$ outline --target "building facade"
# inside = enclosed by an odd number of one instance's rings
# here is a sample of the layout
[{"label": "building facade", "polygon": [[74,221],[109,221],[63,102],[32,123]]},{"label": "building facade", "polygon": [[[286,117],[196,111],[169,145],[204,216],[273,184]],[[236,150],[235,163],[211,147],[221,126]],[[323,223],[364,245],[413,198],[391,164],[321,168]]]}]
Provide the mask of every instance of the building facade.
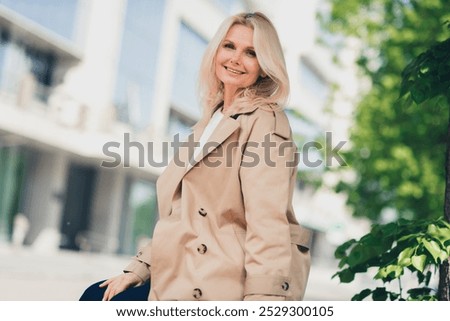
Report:
[{"label": "building facade", "polygon": [[[287,110],[303,159],[299,166],[299,183],[295,195],[295,205],[300,222],[316,230],[313,255],[318,259],[330,259],[335,246],[361,229],[361,224],[349,219],[343,198],[331,192],[327,184],[335,179],[331,173],[324,174],[324,167],[343,165],[329,162],[324,154],[326,139],[332,139],[335,144],[346,141],[351,109],[343,100],[328,104],[334,82],[348,87],[347,95],[352,95],[352,84],[338,77],[353,73],[350,62],[343,70],[337,70],[329,51],[315,42],[319,29],[315,17],[324,1],[212,0],[54,0],[30,1],[0,0],[0,243],[20,243],[43,250],[63,249],[118,254],[134,254],[139,245],[152,237],[153,227],[158,218],[155,183],[170,155],[170,142],[187,134],[200,115],[200,109],[196,96],[196,80],[202,54],[209,40],[223,19],[230,14],[243,11],[262,11],[272,19],[280,34],[290,76],[292,94]],[[319,189],[304,177],[318,177],[325,182]]]}]

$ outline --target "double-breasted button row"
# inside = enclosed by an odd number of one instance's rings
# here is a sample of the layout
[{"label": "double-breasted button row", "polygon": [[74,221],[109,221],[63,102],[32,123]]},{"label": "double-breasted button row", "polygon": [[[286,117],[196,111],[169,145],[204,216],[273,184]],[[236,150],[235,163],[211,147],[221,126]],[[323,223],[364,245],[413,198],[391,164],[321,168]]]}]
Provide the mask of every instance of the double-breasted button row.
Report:
[{"label": "double-breasted button row", "polygon": [[200,208],[198,212],[199,214],[200,215],[204,217],[207,215],[207,211],[203,208]]},{"label": "double-breasted button row", "polygon": [[[193,297],[196,299],[200,299],[202,295],[202,293],[201,289],[197,288],[196,287],[193,291]],[[198,253],[201,254],[205,254],[207,251],[207,246],[204,244],[200,244],[197,248]],[[207,212],[204,208],[200,208],[197,213],[203,217],[207,216]]]},{"label": "double-breasted button row", "polygon": [[203,254],[205,254],[207,251],[207,246],[205,244],[201,244],[197,249],[198,253]]},{"label": "double-breasted button row", "polygon": [[202,293],[201,289],[197,288],[196,287],[193,291],[193,297],[196,299],[200,299],[202,295]]}]

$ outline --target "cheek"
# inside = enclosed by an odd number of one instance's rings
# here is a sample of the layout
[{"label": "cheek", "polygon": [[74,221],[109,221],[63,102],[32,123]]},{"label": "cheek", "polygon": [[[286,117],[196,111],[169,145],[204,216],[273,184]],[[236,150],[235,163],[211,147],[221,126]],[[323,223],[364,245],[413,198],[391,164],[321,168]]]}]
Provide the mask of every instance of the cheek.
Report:
[{"label": "cheek", "polygon": [[258,78],[260,74],[260,67],[258,63],[253,63],[248,67],[247,71],[249,72],[249,76],[251,77],[253,81],[256,81]]},{"label": "cheek", "polygon": [[223,71],[223,67],[221,62],[218,58],[217,56],[214,64],[215,73],[218,78]]},{"label": "cheek", "polygon": [[215,58],[216,64],[217,65],[222,63],[228,59],[227,54],[227,52],[223,50],[219,49],[217,53],[216,54]]},{"label": "cheek", "polygon": [[250,59],[247,65],[247,70],[253,75],[255,75],[256,73],[257,77],[260,73],[260,66],[258,62],[252,59],[251,61]]}]

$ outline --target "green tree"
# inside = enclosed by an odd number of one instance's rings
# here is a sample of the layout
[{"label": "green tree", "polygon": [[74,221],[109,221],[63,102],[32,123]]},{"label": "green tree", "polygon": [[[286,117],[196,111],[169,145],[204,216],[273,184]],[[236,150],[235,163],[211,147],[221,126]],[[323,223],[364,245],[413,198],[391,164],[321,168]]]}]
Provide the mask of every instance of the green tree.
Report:
[{"label": "green tree", "polygon": [[[373,279],[383,282],[383,286],[378,286],[374,289],[365,289],[354,296],[351,300],[363,300],[367,297],[371,296],[373,300],[448,300],[442,294],[441,288],[437,289],[430,287],[431,277],[438,267],[449,260],[450,252],[450,224],[442,217],[430,220],[419,220],[413,221],[401,219],[387,224],[374,224],[370,232],[358,240],[352,239],[339,246],[335,252],[335,256],[339,261],[340,270],[333,276],[339,278],[342,283],[348,283],[353,281],[356,273],[374,273]],[[405,288],[402,284],[402,278],[407,270],[415,277],[415,283],[413,287]],[[390,289],[385,286],[392,281],[398,281],[398,290],[392,285]]]},{"label": "green tree", "polygon": [[411,105],[408,109],[398,101],[401,84],[401,73],[407,64],[437,41],[446,39],[445,21],[450,20],[450,2],[443,0],[418,1],[412,0],[331,0],[332,7],[329,16],[324,19],[326,26],[332,33],[359,38],[362,43],[358,61],[361,73],[370,79],[371,87],[362,97],[355,111],[355,121],[350,138],[352,147],[345,155],[346,160],[357,175],[356,181],[341,181],[336,188],[338,192],[345,192],[348,196],[348,204],[353,210],[354,216],[367,217],[374,221],[379,221],[383,212],[389,209],[394,210],[400,218],[408,219],[437,217],[442,214],[444,187],[444,154],[447,138],[448,103],[445,99],[424,102],[427,108]]},{"label": "green tree", "polygon": [[[444,213],[444,218],[450,222],[450,123],[449,114],[450,92],[450,40],[448,30],[442,27],[450,20],[450,2],[443,0],[417,1],[411,0],[378,0],[372,1],[332,0],[332,10],[326,25],[332,31],[361,38],[363,44],[358,63],[362,72],[370,78],[372,86],[368,92],[361,100],[356,110],[355,126],[351,134],[352,148],[346,156],[357,176],[357,180],[350,182],[339,182],[337,190],[349,194],[348,203],[353,209],[355,216],[365,216],[374,221],[379,221],[385,209],[394,209],[399,218],[422,219],[415,222],[403,223],[406,227],[402,233],[396,230],[389,243],[384,248],[366,241],[372,239],[380,227],[385,230],[388,226],[375,225],[373,230],[358,241],[352,240],[341,245],[336,252],[342,270],[335,274],[344,282],[351,282],[351,275],[367,271],[369,266],[376,266],[380,269],[375,277],[387,282],[402,276],[404,267],[418,273],[418,280],[427,286],[429,282],[422,272],[426,265],[440,264],[439,300],[450,300],[449,250],[450,228],[442,226],[442,239],[432,241],[437,247],[431,247],[428,238],[433,237],[432,229],[415,231],[413,239],[404,235],[430,218],[435,219]],[[373,291],[366,289],[354,298],[361,299],[370,294],[374,297],[388,298],[384,287]],[[425,298],[429,293],[425,287],[413,293],[415,299]],[[351,259],[356,256],[360,258],[362,252],[366,257],[363,261]],[[397,298],[397,294],[392,294],[391,300]],[[410,240],[420,242],[413,245]],[[399,91],[403,99],[398,99]]]},{"label": "green tree", "polygon": [[[425,102],[433,102],[436,104],[443,100],[450,102],[450,37],[446,40],[433,45],[429,50],[421,54],[406,67],[402,74],[403,78],[401,92],[401,96],[406,98],[407,102],[414,103],[420,106]],[[444,218],[450,223],[450,117],[447,123],[447,141],[445,161],[445,186],[444,209]],[[450,299],[450,262],[448,258],[440,264],[439,299],[449,301]],[[450,30],[450,22],[448,22],[448,27]],[[449,228],[448,234],[450,234]]]}]

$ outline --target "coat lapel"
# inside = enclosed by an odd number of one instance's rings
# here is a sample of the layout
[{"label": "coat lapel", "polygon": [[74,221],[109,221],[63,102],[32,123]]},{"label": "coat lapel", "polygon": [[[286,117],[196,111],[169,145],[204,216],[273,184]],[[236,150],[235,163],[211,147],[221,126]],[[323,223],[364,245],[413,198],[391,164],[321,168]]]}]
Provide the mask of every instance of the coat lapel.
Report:
[{"label": "coat lapel", "polygon": [[[175,155],[173,160],[171,161],[162,175],[164,178],[163,186],[159,186],[164,190],[160,190],[159,193],[166,200],[167,204],[171,204],[174,195],[183,177],[189,172],[204,158],[219,146],[235,131],[240,127],[239,121],[233,118],[228,115],[224,115],[223,119],[220,122],[209,138],[205,145],[210,147],[206,150],[204,148],[194,160],[192,166],[188,166],[190,159],[192,156],[192,148],[181,147]],[[191,147],[193,142],[199,142],[201,135],[205,129],[206,125],[194,127],[193,133],[188,137],[188,141],[190,141]],[[238,114],[242,114],[251,112],[255,110],[256,106],[251,106],[240,110]]]},{"label": "coat lapel", "polygon": [[[237,129],[240,127],[238,121],[230,117],[224,116],[222,120],[221,120],[216,128],[212,133],[205,144],[205,148],[202,148],[200,152],[185,173],[185,174],[194,168],[197,163],[199,162],[219,146]],[[199,134],[198,137],[193,136],[198,139],[197,142],[200,138]]]},{"label": "coat lapel", "polygon": [[[192,155],[192,148],[185,147],[180,147],[178,151],[164,172],[164,190],[172,196],[183,177],[194,168],[194,166],[210,153],[224,142],[235,130],[239,128],[239,122],[231,117],[224,116],[205,144],[205,146],[209,146],[208,150],[202,149],[199,155],[191,162],[191,166],[188,166]],[[193,142],[198,142],[205,128],[204,126],[195,128],[192,134],[188,136],[189,145],[193,146]]]}]

